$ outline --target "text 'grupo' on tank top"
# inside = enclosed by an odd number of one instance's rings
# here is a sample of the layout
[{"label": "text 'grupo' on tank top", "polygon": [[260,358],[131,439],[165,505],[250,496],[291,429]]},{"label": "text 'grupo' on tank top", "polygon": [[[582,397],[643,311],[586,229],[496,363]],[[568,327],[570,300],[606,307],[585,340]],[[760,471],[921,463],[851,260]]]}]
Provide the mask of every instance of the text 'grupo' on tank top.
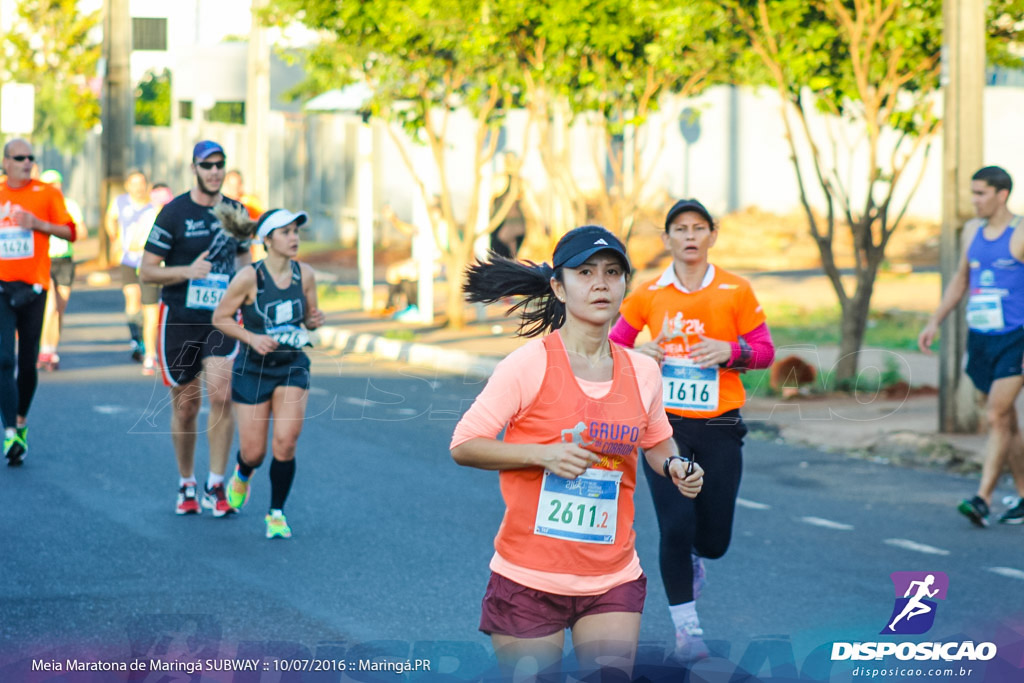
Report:
[{"label": "text 'grupo' on tank top", "polygon": [[1015,217],[1003,232],[994,240],[987,240],[984,235],[984,225],[978,229],[968,249],[969,279],[967,322],[971,331],[983,334],[1003,334],[1024,326],[1024,264],[1013,256],[1010,247],[1012,237],[1020,222],[1020,217]]},{"label": "text 'grupo' on tank top", "polygon": [[279,288],[267,268],[263,260],[251,265],[256,270],[257,286],[257,293],[254,303],[241,306],[243,323],[246,329],[258,334],[264,334],[274,338],[280,345],[279,350],[272,353],[277,354],[283,351],[297,351],[310,344],[308,333],[302,325],[305,317],[305,299],[302,289],[301,268],[297,262],[291,261],[291,278],[286,288]]}]

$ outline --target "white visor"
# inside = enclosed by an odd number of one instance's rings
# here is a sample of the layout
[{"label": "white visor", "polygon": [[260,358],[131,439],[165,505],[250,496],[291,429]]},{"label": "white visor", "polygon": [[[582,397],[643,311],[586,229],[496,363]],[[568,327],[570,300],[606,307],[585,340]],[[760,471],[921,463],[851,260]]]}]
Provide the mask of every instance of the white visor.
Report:
[{"label": "white visor", "polygon": [[302,211],[295,213],[291,212],[286,209],[273,209],[264,213],[260,218],[257,225],[257,237],[264,240],[272,231],[278,228],[283,227],[295,221],[298,227],[304,225],[308,219],[307,213]]}]

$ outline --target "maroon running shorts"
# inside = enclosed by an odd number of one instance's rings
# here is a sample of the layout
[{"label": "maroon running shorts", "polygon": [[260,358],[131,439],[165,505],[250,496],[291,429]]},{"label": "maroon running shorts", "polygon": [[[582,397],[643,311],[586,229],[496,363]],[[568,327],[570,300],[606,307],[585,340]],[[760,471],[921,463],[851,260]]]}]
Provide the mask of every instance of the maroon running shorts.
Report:
[{"label": "maroon running shorts", "polygon": [[573,627],[580,618],[590,615],[614,612],[642,612],[645,601],[647,580],[644,574],[635,580],[619,585],[600,595],[586,596],[565,596],[532,589],[492,572],[482,603],[482,612],[479,630],[489,635],[494,634],[506,635],[521,638],[540,638]]}]

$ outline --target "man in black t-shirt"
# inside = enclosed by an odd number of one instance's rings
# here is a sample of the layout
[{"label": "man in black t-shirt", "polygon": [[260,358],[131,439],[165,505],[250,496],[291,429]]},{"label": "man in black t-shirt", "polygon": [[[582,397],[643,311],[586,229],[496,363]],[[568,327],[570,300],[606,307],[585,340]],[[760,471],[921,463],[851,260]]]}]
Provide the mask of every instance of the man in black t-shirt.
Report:
[{"label": "man in black t-shirt", "polygon": [[[196,178],[193,188],[165,205],[155,220],[145,247],[140,273],[141,280],[162,285],[158,353],[164,381],[171,391],[172,405],[171,433],[180,475],[176,514],[198,514],[204,506],[217,518],[233,511],[226,501],[223,480],[234,432],[230,390],[233,357],[238,353],[238,344],[211,326],[212,315],[237,267],[250,264],[249,245],[226,234],[210,209],[221,202],[238,203],[221,195],[226,157],[219,143],[203,140],[194,146],[192,168]],[[197,418],[201,405],[203,387],[198,380],[202,373],[210,404],[207,432],[211,465],[200,505],[194,469]]]}]

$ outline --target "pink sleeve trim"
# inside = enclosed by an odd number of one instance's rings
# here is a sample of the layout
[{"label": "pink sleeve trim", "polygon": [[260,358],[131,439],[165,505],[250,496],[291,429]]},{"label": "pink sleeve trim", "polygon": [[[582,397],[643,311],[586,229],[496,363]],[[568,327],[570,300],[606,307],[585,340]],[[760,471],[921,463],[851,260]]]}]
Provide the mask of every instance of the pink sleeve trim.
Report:
[{"label": "pink sleeve trim", "polygon": [[775,348],[767,323],[763,323],[754,329],[740,337],[740,341],[731,343],[732,353],[726,367],[738,369],[762,369],[770,367],[774,359]]},{"label": "pink sleeve trim", "polygon": [[609,339],[614,342],[626,348],[633,348],[636,339],[640,331],[629,324],[622,315],[620,316],[609,334]]}]

